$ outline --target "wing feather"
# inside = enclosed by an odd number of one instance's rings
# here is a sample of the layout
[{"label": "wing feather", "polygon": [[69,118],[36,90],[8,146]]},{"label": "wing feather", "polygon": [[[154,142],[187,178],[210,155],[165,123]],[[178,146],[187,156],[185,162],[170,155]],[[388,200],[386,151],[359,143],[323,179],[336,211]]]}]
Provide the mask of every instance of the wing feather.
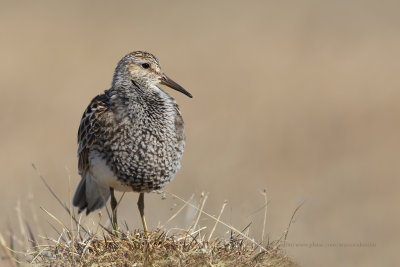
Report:
[{"label": "wing feather", "polygon": [[88,156],[90,147],[100,138],[101,138],[104,132],[104,126],[106,125],[111,112],[109,106],[108,99],[106,95],[102,94],[97,96],[93,98],[91,102],[85,111],[82,117],[78,132],[78,159],[79,157],[78,164],[79,174],[84,175],[88,171],[89,167],[89,161]]},{"label": "wing feather", "polygon": [[176,114],[175,121],[175,126],[177,137],[177,141],[180,142],[185,142],[185,141],[184,122],[181,113],[177,104],[174,105],[174,106]]}]

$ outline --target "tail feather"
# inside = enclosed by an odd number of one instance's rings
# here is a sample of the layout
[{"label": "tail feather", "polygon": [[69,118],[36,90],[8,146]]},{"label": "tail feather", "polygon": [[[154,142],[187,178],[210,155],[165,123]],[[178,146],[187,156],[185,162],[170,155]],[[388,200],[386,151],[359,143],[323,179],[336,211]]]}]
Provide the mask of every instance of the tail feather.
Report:
[{"label": "tail feather", "polygon": [[96,179],[95,179],[88,173],[83,176],[77,188],[73,198],[73,205],[77,207],[79,213],[86,209],[86,215],[93,211],[104,207],[110,196],[110,192],[109,187],[105,187],[97,183]]},{"label": "tail feather", "polygon": [[84,210],[87,206],[88,204],[86,198],[86,177],[83,177],[80,181],[80,182],[75,192],[72,203],[73,203],[74,206],[78,207],[78,211],[79,213]]}]

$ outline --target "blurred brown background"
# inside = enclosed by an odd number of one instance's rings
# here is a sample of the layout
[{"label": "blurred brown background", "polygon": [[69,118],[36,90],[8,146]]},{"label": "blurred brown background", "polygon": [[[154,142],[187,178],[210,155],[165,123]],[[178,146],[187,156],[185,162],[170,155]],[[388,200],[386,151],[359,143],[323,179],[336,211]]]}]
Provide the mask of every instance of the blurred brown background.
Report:
[{"label": "blurred brown background", "polygon": [[[12,225],[18,231],[15,208],[19,200],[26,217],[30,219],[29,204],[33,205],[48,234],[54,234],[46,221],[54,222],[40,210],[40,205],[68,223],[67,216],[43,185],[30,163],[35,164],[62,200],[68,203],[68,175],[73,191],[80,178],[77,172],[76,135],[81,115],[91,98],[109,87],[116,64],[123,55],[134,50],[148,50],[159,58],[165,72],[194,95],[193,99],[167,89],[178,101],[186,122],[187,144],[182,169],[166,190],[188,199],[194,192],[196,201],[202,191],[211,192],[204,210],[217,215],[224,200],[230,201],[222,219],[241,229],[251,222],[250,235],[260,240],[263,217],[263,197],[260,192],[266,187],[269,201],[267,221],[267,231],[271,240],[279,238],[285,229],[295,208],[304,201],[289,234],[288,241],[297,244],[320,243],[323,247],[291,247],[286,250],[294,260],[305,266],[394,266],[399,234],[399,188],[400,82],[399,78],[400,46],[399,1],[316,1],[149,1],[145,3],[126,1],[57,2],[53,1],[0,1],[0,121],[1,213],[0,228],[5,234]],[[159,194],[148,194],[146,198],[147,219],[151,227],[166,221],[182,203],[173,199],[162,200]],[[131,228],[142,228],[136,207],[137,194],[128,194],[123,201],[119,213],[121,221],[126,220]],[[191,218],[191,210],[183,212],[169,227],[187,227]],[[373,243],[374,247],[339,247],[340,243],[360,243]],[[218,226],[217,233],[224,236],[228,229]],[[97,223],[97,214],[83,220]],[[200,224],[211,225],[212,221],[204,219]]]}]

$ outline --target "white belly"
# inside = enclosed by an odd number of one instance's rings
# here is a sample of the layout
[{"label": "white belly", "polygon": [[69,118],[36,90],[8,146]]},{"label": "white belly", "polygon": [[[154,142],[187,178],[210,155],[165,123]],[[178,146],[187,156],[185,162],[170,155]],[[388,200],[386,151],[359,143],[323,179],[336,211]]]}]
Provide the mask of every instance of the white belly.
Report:
[{"label": "white belly", "polygon": [[132,187],[120,183],[117,178],[112,171],[107,165],[105,160],[100,157],[97,152],[92,151],[89,154],[90,174],[91,172],[92,177],[96,179],[97,183],[104,186],[105,187],[111,187],[118,191],[128,192],[129,191],[133,191]]}]

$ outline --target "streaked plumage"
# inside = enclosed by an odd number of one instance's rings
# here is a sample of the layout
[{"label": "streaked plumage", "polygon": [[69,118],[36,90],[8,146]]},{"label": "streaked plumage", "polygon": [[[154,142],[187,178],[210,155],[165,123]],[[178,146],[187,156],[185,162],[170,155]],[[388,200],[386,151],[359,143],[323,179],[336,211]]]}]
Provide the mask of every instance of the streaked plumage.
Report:
[{"label": "streaked plumage", "polygon": [[162,73],[159,61],[150,53],[138,51],[130,53],[121,59],[115,71],[111,88],[93,99],[83,114],[78,133],[78,142],[79,172],[82,178],[74,196],[73,203],[81,211],[86,210],[87,214],[104,206],[110,195],[110,188],[119,191],[133,191],[142,193],[160,189],[173,179],[179,168],[185,145],[184,123],[178,106],[173,98],[160,88],[158,84],[164,84],[191,97],[189,93]]}]

